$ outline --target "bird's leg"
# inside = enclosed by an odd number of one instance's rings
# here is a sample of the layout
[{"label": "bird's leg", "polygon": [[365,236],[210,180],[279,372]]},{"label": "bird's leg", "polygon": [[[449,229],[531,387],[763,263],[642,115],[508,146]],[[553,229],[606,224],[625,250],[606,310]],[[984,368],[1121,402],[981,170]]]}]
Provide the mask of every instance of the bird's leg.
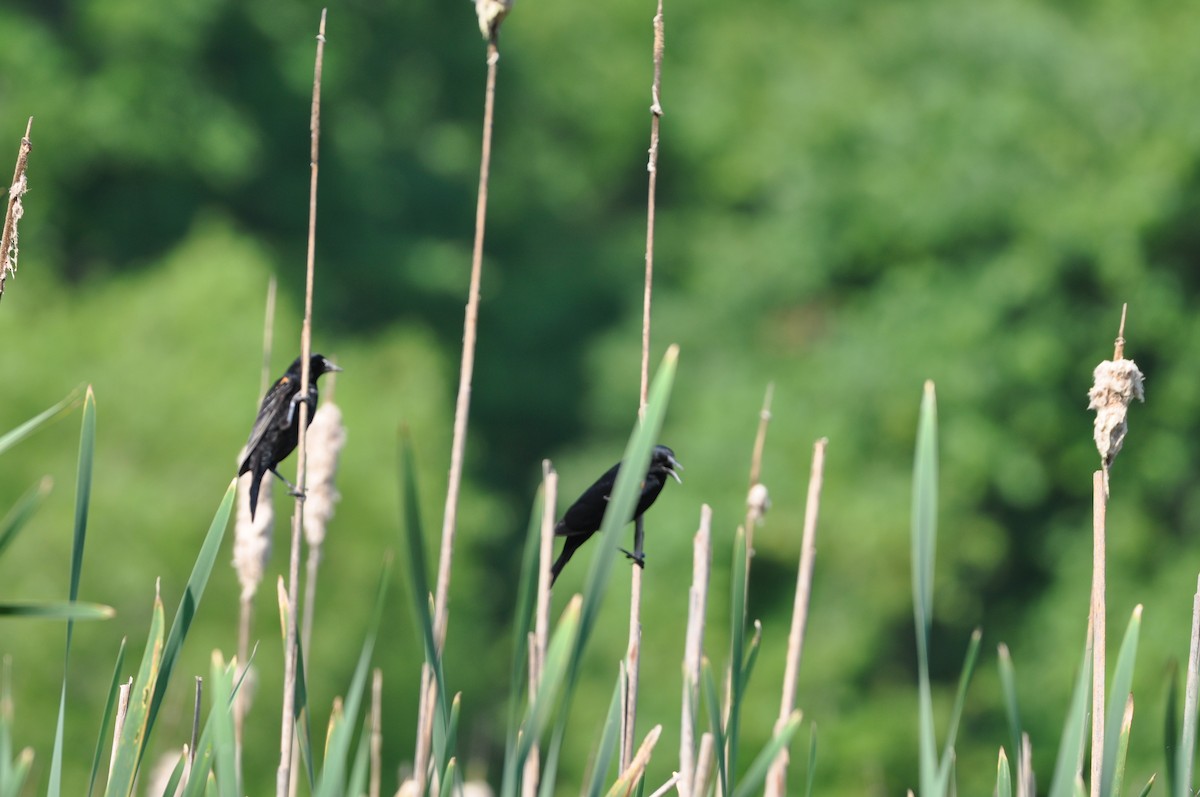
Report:
[{"label": "bird's leg", "polygon": [[270,471],[287,485],[289,489],[289,494],[295,497],[303,498],[304,494],[291,482],[274,468],[271,468]]},{"label": "bird's leg", "polygon": [[301,393],[297,392],[292,398],[290,402],[286,422],[283,428],[287,428],[291,426],[296,413],[299,402],[303,400],[303,397]]},{"label": "bird's leg", "polygon": [[639,567],[644,568],[645,563],[644,542],[644,523],[643,519],[640,515],[635,521],[635,533],[634,550],[632,553],[624,548],[619,549],[626,557],[632,561]]}]

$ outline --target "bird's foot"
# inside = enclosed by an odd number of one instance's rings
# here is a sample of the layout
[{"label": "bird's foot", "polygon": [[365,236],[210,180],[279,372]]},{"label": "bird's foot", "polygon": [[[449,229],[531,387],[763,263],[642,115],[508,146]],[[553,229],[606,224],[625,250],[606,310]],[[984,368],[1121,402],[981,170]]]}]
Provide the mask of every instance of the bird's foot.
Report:
[{"label": "bird's foot", "polygon": [[644,552],[631,552],[623,548],[619,548],[620,551],[630,560],[640,568],[644,569],[645,563],[645,556]]}]

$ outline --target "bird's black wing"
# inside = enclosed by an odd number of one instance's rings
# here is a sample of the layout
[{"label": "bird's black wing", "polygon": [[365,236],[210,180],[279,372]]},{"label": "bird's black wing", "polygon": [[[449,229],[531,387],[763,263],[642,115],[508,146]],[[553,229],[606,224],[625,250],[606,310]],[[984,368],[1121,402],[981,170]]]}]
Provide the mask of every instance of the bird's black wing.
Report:
[{"label": "bird's black wing", "polygon": [[247,457],[251,454],[272,427],[285,427],[290,402],[299,390],[299,379],[286,374],[275,382],[265,395],[246,445]]},{"label": "bird's black wing", "polygon": [[599,529],[620,468],[619,463],[611,468],[592,485],[569,507],[555,532],[561,535],[590,534]]}]

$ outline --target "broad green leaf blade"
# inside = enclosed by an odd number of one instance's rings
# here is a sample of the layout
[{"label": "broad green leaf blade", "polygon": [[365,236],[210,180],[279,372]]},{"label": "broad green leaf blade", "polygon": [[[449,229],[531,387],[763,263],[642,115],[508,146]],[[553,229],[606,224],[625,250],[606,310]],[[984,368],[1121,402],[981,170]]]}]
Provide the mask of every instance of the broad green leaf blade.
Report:
[{"label": "broad green leaf blade", "polygon": [[1007,645],[1001,643],[998,648],[998,668],[1005,705],[1006,716],[1009,726],[1011,749],[1015,751],[1016,759],[1020,762],[1021,738],[1021,726],[1019,717],[1016,684],[1015,668]]},{"label": "broad green leaf blade", "polygon": [[25,784],[34,759],[33,749],[25,748],[18,755],[5,781],[5,786],[3,790],[3,797],[19,797]]},{"label": "broad green leaf blade", "polygon": [[604,791],[603,787],[608,778],[608,773],[617,744],[621,721],[621,699],[626,679],[624,662],[622,662],[602,732],[600,742],[596,752],[592,773],[586,792],[586,797],[599,797]]},{"label": "broad green leaf blade", "polygon": [[999,751],[995,792],[996,797],[1012,797],[1012,785],[1011,774],[1008,760],[1003,747]]},{"label": "broad green leaf blade", "polygon": [[532,746],[540,738],[549,722],[551,712],[568,673],[571,653],[576,643],[580,623],[581,603],[579,596],[574,596],[568,604],[554,631],[549,644],[543,676],[534,699],[527,711],[522,726],[522,737],[517,747],[516,766],[522,768]]},{"label": "broad green leaf blade", "polygon": [[[60,402],[0,437],[0,455],[26,438],[55,416],[75,406],[79,400],[79,389],[76,389]],[[87,388],[88,397],[94,399],[91,395],[91,386]]]},{"label": "broad green leaf blade", "polygon": [[1090,647],[1086,644],[1064,724],[1054,773],[1048,797],[1072,797],[1076,791],[1076,783],[1081,781],[1080,772],[1087,730],[1091,679],[1091,664]]},{"label": "broad green leaf blade", "polygon": [[0,603],[0,617],[62,620],[75,621],[106,620],[115,616],[115,611],[112,607],[100,604],[83,602],[52,602],[22,603]]},{"label": "broad green leaf blade", "polygon": [[170,776],[164,789],[162,795],[153,795],[150,797],[175,797],[187,762],[186,753],[180,755],[180,758]]},{"label": "broad green leaf blade", "polygon": [[912,524],[912,559],[914,608],[919,674],[919,751],[920,793],[925,797],[943,794],[942,784],[938,783],[937,745],[934,726],[931,688],[929,678],[929,634],[932,615],[936,535],[937,495],[937,423],[934,383],[926,381],[920,411],[914,465]]},{"label": "broad green leaf blade", "polygon": [[1130,732],[1133,715],[1134,705],[1132,695],[1128,695],[1118,741],[1115,764],[1112,793],[1119,796],[1122,792],[1128,749]]},{"label": "broad green leaf blade", "polygon": [[147,738],[152,730],[174,667],[201,601],[208,580],[220,549],[236,495],[236,478],[230,483],[207,532],[183,593],[163,650],[161,673],[157,680],[147,719],[146,730]]},{"label": "broad green leaf blade", "polygon": [[122,672],[125,657],[127,638],[123,637],[119,647],[108,692],[97,739],[87,793],[87,797],[91,797],[101,764],[104,759],[106,737],[112,720],[116,703],[118,698]]},{"label": "broad green leaf blade", "polygon": [[760,648],[762,636],[762,625],[760,620],[755,620],[753,624],[754,630],[751,640],[746,653],[745,661],[741,669],[741,693],[744,694],[754,670]]},{"label": "broad green leaf blade", "polygon": [[116,757],[110,770],[106,795],[110,797],[126,797],[131,794],[138,765],[148,737],[148,715],[156,685],[161,675],[160,669],[163,652],[163,629],[165,622],[162,602],[156,590],[149,633],[140,667],[129,696],[129,702]]},{"label": "broad green leaf blade", "polygon": [[421,630],[426,662],[433,672],[437,692],[436,703],[443,729],[449,723],[449,709],[444,673],[434,634],[432,604],[425,562],[424,536],[421,521],[415,467],[411,443],[406,430],[401,433],[401,462],[404,527],[404,534],[407,550],[411,605],[417,627]]},{"label": "broad green leaf blade", "polygon": [[961,674],[955,701],[947,731],[947,736],[940,766],[939,779],[942,784],[948,784],[950,768],[954,759],[954,748],[958,729],[965,703],[966,693],[976,665],[981,641],[982,631],[977,628],[972,634]]},{"label": "broad green leaf blade", "polygon": [[1196,736],[1198,705],[1200,701],[1200,576],[1198,576],[1196,592],[1193,599],[1192,626],[1184,693],[1184,707],[1181,724],[1180,740],[1176,754],[1176,768],[1177,778],[1175,784],[1169,784],[1169,794],[1173,797],[1189,797],[1192,792],[1193,765],[1196,745]]},{"label": "broad green leaf blade", "polygon": [[754,760],[741,781],[733,792],[733,797],[750,797],[761,788],[769,771],[779,752],[787,747],[801,723],[801,715],[799,711],[794,711],[779,732],[775,734]]},{"label": "broad green leaf blade", "polygon": [[1124,719],[1126,699],[1131,693],[1138,641],[1142,609],[1140,605],[1134,609],[1119,651],[1109,696],[1109,702],[1105,727],[1105,739],[1100,796],[1111,797],[1116,794],[1114,790],[1121,731]]},{"label": "broad green leaf blade", "polygon": [[0,522],[0,554],[13,541],[19,532],[41,505],[52,488],[53,481],[49,476],[45,476],[24,494]]},{"label": "broad green leaf blade", "polygon": [[1165,769],[1168,795],[1176,795],[1178,779],[1177,767],[1179,763],[1175,746],[1180,739],[1180,725],[1178,713],[1178,664],[1173,660],[1168,663],[1167,688],[1164,711],[1164,735]]},{"label": "broad green leaf blade", "polygon": [[358,797],[367,793],[367,785],[371,730],[369,718],[365,718],[363,724],[350,773],[346,793],[352,797]]},{"label": "broad green leaf blade", "polygon": [[[92,388],[88,386],[84,402],[77,470],[76,499],[70,577],[69,600],[72,604],[77,601],[81,575],[89,506],[94,454],[95,432],[95,400]],[[68,665],[73,634],[73,620],[68,617],[64,655],[64,671],[54,743],[49,773],[48,797],[60,797],[61,787]],[[29,427],[34,421],[41,422],[36,418],[21,428]],[[3,450],[3,440],[0,440],[0,450]]]},{"label": "broad green leaf blade", "polygon": [[226,664],[219,650],[212,653],[208,691],[211,699],[209,722],[213,729],[213,754],[218,797],[238,797],[236,755],[234,729],[233,689],[232,688],[236,661]]},{"label": "broad green leaf blade", "polygon": [[729,794],[727,773],[726,746],[726,739],[721,722],[722,712],[716,684],[712,671],[711,664],[706,657],[702,657],[701,666],[701,677],[704,684],[704,700],[707,712],[710,718],[710,725],[714,743],[714,757],[717,761],[719,794]]},{"label": "broad green leaf blade", "polygon": [[314,793],[316,797],[332,797],[343,793],[348,766],[349,749],[353,730],[357,723],[358,714],[369,671],[371,657],[376,639],[387,591],[387,582],[390,572],[390,558],[385,564],[378,584],[375,604],[368,629],[344,704],[344,719],[330,736],[324,765]]},{"label": "broad green leaf blade", "polygon": [[440,782],[445,790],[453,794],[459,794],[462,790],[453,782],[456,776],[455,761],[455,743],[461,708],[461,693],[456,693],[451,704],[449,726],[446,732],[441,755],[443,760],[447,762],[443,770]]}]

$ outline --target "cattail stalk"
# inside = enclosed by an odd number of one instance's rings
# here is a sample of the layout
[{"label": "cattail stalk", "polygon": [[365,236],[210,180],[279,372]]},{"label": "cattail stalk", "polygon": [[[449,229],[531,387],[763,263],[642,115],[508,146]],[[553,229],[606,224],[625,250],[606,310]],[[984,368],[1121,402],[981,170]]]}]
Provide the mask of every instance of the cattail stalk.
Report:
[{"label": "cattail stalk", "polygon": [[23,206],[22,199],[29,187],[26,173],[31,146],[30,134],[33,118],[29,117],[25,134],[20,143],[13,180],[8,191],[8,198],[3,226],[0,230],[0,297],[2,297],[6,278],[15,274],[18,265],[19,243],[18,224],[23,215]]},{"label": "cattail stalk", "polygon": [[702,504],[699,528],[693,539],[693,571],[692,584],[689,590],[689,605],[683,665],[683,692],[681,704],[680,767],[677,785],[681,797],[691,797],[697,782],[695,731],[698,718],[693,715],[693,708],[699,705],[699,691],[709,576],[711,565],[711,525],[712,511],[708,504]]},{"label": "cattail stalk", "polygon": [[1104,695],[1106,676],[1105,650],[1106,646],[1105,572],[1106,568],[1106,515],[1111,465],[1122,447],[1128,430],[1127,421],[1128,406],[1134,398],[1144,401],[1143,376],[1133,361],[1124,358],[1124,335],[1127,305],[1123,309],[1112,361],[1102,361],[1094,370],[1094,383],[1089,392],[1089,408],[1096,411],[1094,438],[1101,458],[1102,469],[1093,473],[1093,574],[1089,621],[1092,631],[1093,678],[1091,775],[1090,794],[1096,797],[1101,793],[1101,785],[1104,743]]},{"label": "cattail stalk", "polygon": [[[648,400],[651,312],[653,277],[657,176],[661,117],[663,112],[660,100],[662,65],[665,46],[662,0],[658,0],[656,14],[653,19],[653,68],[650,141],[647,166],[648,175],[647,220],[640,382],[639,417],[644,419]],[[643,568],[635,565],[631,574],[630,623],[626,661],[626,677],[621,727],[620,766],[623,770],[630,765],[634,746],[639,682],[641,629],[640,616]],[[642,555],[643,519],[639,517],[636,522],[635,553]]]},{"label": "cattail stalk", "polygon": [[[298,631],[297,612],[299,588],[300,553],[303,525],[303,504],[306,481],[306,434],[299,434],[297,450],[297,500],[293,517],[289,564],[287,633],[284,653],[285,667],[281,717],[280,756],[276,782],[276,797],[285,797],[289,792],[294,734],[294,699],[297,674]],[[310,124],[310,183],[308,239],[306,269],[305,311],[301,334],[301,379],[299,395],[306,396],[310,383],[311,327],[315,261],[315,247],[320,124],[320,93],[327,11],[323,8],[317,40]],[[298,421],[300,430],[307,429],[309,408],[307,402],[298,402]]]},{"label": "cattail stalk", "polygon": [[[795,709],[796,686],[808,617],[815,552],[815,537],[823,477],[825,454],[828,441],[824,437],[815,443],[811,467],[792,621],[789,633],[779,717],[775,726],[775,733],[780,732]],[[776,757],[767,776],[765,797],[782,797],[787,793],[786,780],[788,753],[785,747]]]}]

